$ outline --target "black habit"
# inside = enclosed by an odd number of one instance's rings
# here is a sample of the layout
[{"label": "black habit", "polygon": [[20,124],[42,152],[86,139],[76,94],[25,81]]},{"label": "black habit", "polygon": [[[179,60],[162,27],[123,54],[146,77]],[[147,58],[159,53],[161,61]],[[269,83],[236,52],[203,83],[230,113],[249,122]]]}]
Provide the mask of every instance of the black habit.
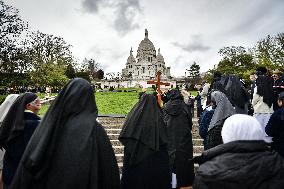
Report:
[{"label": "black habit", "polygon": [[153,189],[157,188],[162,189],[170,189],[171,174],[169,168],[169,159],[167,149],[167,144],[166,127],[163,120],[163,115],[155,97],[153,94],[143,94],[138,102],[128,114],[120,135],[119,139],[124,146],[124,157],[121,184],[122,189]]},{"label": "black habit", "polygon": [[177,90],[171,90],[169,94],[170,100],[165,104],[164,109],[165,120],[167,128],[168,135],[169,141],[169,145],[168,150],[170,158],[170,167],[173,173],[175,173],[177,178],[177,187],[182,187],[191,186],[193,182],[194,176],[194,166],[192,162],[188,160],[193,158],[193,149],[191,129],[192,129],[192,118],[188,108],[184,102],[181,93]]},{"label": "black habit", "polygon": [[85,80],[77,78],[68,83],[63,89],[52,104],[46,114],[30,141],[23,156],[11,187],[11,189],[105,189],[119,189],[119,175],[117,163],[111,144],[103,128],[96,120],[98,112],[93,91],[89,83]]},{"label": "black habit", "polygon": [[34,131],[38,125],[40,121],[40,117],[32,112],[25,112],[26,105],[38,98],[36,94],[28,92],[20,95],[12,105],[9,110],[5,118],[2,123],[0,130],[0,147],[6,149],[3,161],[3,167],[2,176],[3,182],[5,186],[10,186],[11,183],[18,167],[23,154],[30,139]]}]

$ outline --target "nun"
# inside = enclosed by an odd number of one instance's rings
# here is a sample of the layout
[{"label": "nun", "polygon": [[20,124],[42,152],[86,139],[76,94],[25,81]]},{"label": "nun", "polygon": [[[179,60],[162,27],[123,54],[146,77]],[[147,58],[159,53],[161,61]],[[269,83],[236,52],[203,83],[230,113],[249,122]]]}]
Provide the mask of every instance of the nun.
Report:
[{"label": "nun", "polygon": [[170,168],[172,173],[174,173],[173,177],[176,176],[177,184],[176,182],[176,186],[172,179],[172,187],[174,188],[187,187],[192,186],[194,177],[194,166],[192,162],[187,160],[193,158],[193,153],[192,132],[192,119],[191,114],[188,107],[185,103],[182,95],[179,90],[173,89],[168,93],[169,100],[163,108],[164,114],[164,118],[167,128],[168,137],[169,141],[168,147],[168,151],[170,159]]},{"label": "nun", "polygon": [[[1,124],[3,121],[10,108],[14,102],[19,96],[18,94],[9,94],[5,99],[5,101],[1,104],[0,109],[0,126],[1,128]],[[4,148],[3,150],[0,150],[0,189],[4,188],[3,187],[2,173],[3,165],[3,157],[5,152]]]},{"label": "nun", "polygon": [[29,92],[23,94],[17,98],[10,108],[3,121],[1,125],[0,132],[0,147],[5,150],[3,162],[3,170],[2,174],[4,189],[8,188],[11,184],[17,169],[20,161],[28,143],[32,135],[40,122],[40,118],[37,114],[41,107],[40,99],[36,94]]},{"label": "nun", "polygon": [[235,110],[231,103],[224,93],[223,93],[219,91],[215,91],[211,93],[211,99],[214,109],[215,109],[209,125],[207,134],[205,140],[207,149],[209,149],[223,143],[221,135],[221,131],[225,120],[232,115],[235,114]]},{"label": "nun", "polygon": [[3,103],[1,104],[0,109],[0,126],[9,110],[12,105],[19,96],[18,94],[9,94],[5,99]]},{"label": "nun", "polygon": [[224,144],[215,147],[209,150],[203,152],[201,156],[194,158],[194,162],[200,165],[196,173],[193,188],[196,189],[240,189],[238,188],[247,189],[284,189],[284,159],[276,152],[271,150],[265,141],[265,134],[258,121],[254,117],[242,114],[237,114],[230,117],[226,120],[222,129],[222,137]]},{"label": "nun", "polygon": [[76,78],[69,82],[62,90],[51,105],[29,143],[24,154],[10,189],[91,189],[95,188],[102,189],[119,189],[119,173],[116,159],[110,142],[103,127],[96,121],[98,113],[93,90],[89,82],[83,79]]},{"label": "nun", "polygon": [[151,94],[143,94],[137,104],[132,109],[129,114],[128,114],[119,137],[120,142],[124,145],[124,156],[122,173],[121,184],[121,189],[152,189],[156,188],[163,189],[170,189],[171,175],[169,168],[169,158],[167,148],[167,139],[166,126],[163,120],[163,114],[161,109],[159,106],[155,95]]}]

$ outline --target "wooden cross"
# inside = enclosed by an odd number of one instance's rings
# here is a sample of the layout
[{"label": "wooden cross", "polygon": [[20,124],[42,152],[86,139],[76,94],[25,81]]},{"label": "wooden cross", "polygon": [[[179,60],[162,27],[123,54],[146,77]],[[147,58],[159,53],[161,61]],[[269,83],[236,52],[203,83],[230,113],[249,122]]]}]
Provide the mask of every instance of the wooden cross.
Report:
[{"label": "wooden cross", "polygon": [[156,75],[156,82],[155,80],[153,81],[147,81],[147,84],[155,84],[157,88],[158,103],[160,106],[161,108],[162,106],[162,102],[161,98],[162,92],[160,88],[161,85],[170,86],[170,83],[167,83],[161,82],[161,78],[160,78],[161,76],[161,72],[159,70]]}]

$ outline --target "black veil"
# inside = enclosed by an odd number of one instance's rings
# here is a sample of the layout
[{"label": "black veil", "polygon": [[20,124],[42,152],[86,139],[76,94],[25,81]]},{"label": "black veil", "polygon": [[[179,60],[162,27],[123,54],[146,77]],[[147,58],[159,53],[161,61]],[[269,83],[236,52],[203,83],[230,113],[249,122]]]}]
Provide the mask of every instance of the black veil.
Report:
[{"label": "black veil", "polygon": [[166,128],[165,124],[163,120],[163,116],[162,111],[158,105],[156,97],[152,94],[143,94],[140,99],[138,103],[133,107],[129,114],[128,114],[119,137],[119,139],[124,146],[128,149],[131,154],[130,161],[130,165],[137,164],[154,153],[160,150],[160,146],[167,143],[167,139]]},{"label": "black veil", "polygon": [[98,112],[92,88],[88,82],[84,79],[76,78],[69,82],[62,90],[50,107],[47,112],[41,123],[34,133],[28,145],[21,161],[12,185],[11,189],[25,188],[29,189],[40,188],[83,188],[119,188],[119,176],[117,164],[111,145],[103,128],[96,120]]},{"label": "black veil", "polygon": [[272,106],[273,102],[273,79],[271,77],[267,76],[258,76],[257,80],[256,78],[257,94],[263,97],[263,102],[264,102],[270,107]]},{"label": "black veil", "polygon": [[1,125],[0,132],[0,148],[5,147],[8,142],[18,136],[22,130],[24,130],[25,125],[24,114],[25,109],[27,104],[32,102],[33,101],[39,97],[35,94],[30,92],[28,92],[19,96],[10,108]]}]

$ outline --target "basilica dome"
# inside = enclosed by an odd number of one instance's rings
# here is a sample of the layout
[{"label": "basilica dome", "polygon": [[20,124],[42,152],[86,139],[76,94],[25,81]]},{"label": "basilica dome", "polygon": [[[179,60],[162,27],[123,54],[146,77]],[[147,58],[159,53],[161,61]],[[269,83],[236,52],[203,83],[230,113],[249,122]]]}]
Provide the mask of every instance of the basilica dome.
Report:
[{"label": "basilica dome", "polygon": [[148,32],[146,28],[145,31],[145,38],[140,42],[137,52],[137,56],[138,60],[140,60],[149,56],[157,57],[156,56],[156,52],[155,48],[153,44],[149,39],[148,36]]},{"label": "basilica dome", "polygon": [[153,44],[149,39],[145,37],[140,43],[138,49],[138,51],[146,51],[144,50],[149,51],[155,51],[155,48]]}]

